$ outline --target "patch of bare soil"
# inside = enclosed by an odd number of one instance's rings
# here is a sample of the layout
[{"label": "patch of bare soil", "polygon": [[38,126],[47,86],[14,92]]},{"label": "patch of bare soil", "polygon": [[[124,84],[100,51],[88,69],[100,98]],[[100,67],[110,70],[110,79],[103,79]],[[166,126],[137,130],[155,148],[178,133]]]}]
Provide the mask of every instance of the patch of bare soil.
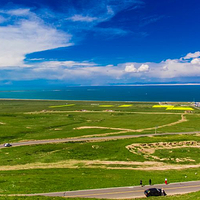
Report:
[{"label": "patch of bare soil", "polygon": [[200,148],[200,142],[194,141],[183,141],[179,142],[162,142],[152,143],[132,144],[125,147],[132,153],[137,154],[141,154],[147,159],[152,159],[162,161],[167,161],[171,160],[178,163],[183,162],[189,161],[190,162],[194,162],[196,161],[188,157],[186,158],[175,158],[177,159],[171,158],[159,158],[158,156],[152,155],[156,150],[163,149],[168,149],[187,148]]},{"label": "patch of bare soil", "polygon": [[196,165],[182,165],[168,164],[160,162],[152,161],[141,162],[127,161],[110,161],[90,160],[68,160],[59,162],[51,163],[31,163],[23,165],[7,166],[0,166],[0,171],[15,170],[22,170],[37,169],[58,168],[95,168],[114,169],[118,169],[137,170],[160,170],[179,169],[196,168],[200,167],[200,164]]}]

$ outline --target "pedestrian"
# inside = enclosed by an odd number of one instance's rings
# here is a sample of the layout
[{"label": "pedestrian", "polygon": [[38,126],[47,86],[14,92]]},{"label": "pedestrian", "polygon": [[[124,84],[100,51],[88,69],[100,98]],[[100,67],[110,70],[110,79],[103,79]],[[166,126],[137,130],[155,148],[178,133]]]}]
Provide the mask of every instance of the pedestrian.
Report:
[{"label": "pedestrian", "polygon": [[151,179],[149,179],[149,185],[151,185]]},{"label": "pedestrian", "polygon": [[140,185],[143,186],[142,184],[142,180],[140,180]]},{"label": "pedestrian", "polygon": [[167,186],[167,178],[165,178],[165,183]]}]

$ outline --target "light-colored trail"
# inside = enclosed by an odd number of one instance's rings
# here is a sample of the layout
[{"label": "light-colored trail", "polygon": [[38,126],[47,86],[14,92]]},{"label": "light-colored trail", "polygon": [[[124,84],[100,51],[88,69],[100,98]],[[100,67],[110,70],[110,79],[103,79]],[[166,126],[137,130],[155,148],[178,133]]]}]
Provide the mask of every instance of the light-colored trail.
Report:
[{"label": "light-colored trail", "polygon": [[[109,133],[97,134],[93,135],[93,136],[98,137],[111,135],[115,135],[124,133],[133,132],[140,132],[148,130],[153,130],[156,128],[154,127],[139,129],[133,129],[117,128],[109,127],[93,126],[84,126],[80,127],[74,128],[78,130],[85,129],[99,129],[116,130],[120,132],[113,132]],[[182,123],[187,121],[187,120],[184,114],[181,114],[181,119],[177,121],[171,123],[158,126],[157,125],[157,129],[160,128],[167,127]],[[83,138],[87,137],[91,137],[92,135],[86,135],[81,137],[83,137]]]},{"label": "light-colored trail", "polygon": [[148,171],[152,170],[155,171],[172,170],[176,170],[194,168],[199,168],[200,164],[171,164],[155,161],[135,162],[137,161],[111,161],[91,160],[64,160],[66,161],[62,161],[50,163],[40,163],[38,162],[34,163],[30,163],[22,165],[6,166],[0,166],[0,171],[22,170],[38,169],[65,168],[77,169],[81,167],[82,168],[95,168],[110,169],[125,170],[123,169],[130,170],[137,170]]}]

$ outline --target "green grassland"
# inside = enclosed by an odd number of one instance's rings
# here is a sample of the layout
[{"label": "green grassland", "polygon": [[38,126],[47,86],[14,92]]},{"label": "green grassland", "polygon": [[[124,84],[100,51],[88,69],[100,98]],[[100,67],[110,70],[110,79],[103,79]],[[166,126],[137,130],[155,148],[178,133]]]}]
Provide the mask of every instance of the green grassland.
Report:
[{"label": "green grassland", "polygon": [[[71,190],[139,185],[139,180],[143,179],[144,184],[148,183],[150,177],[154,183],[164,183],[164,178],[168,178],[169,182],[176,182],[194,180],[200,180],[200,168],[195,168],[175,170],[137,170],[137,165],[131,167],[134,169],[126,169],[129,161],[135,161],[139,162],[150,161],[154,161],[153,158],[148,158],[142,153],[133,154],[126,147],[126,145],[162,142],[199,141],[200,136],[196,134],[190,135],[183,135],[169,135],[145,137],[130,139],[111,140],[107,141],[74,142],[36,145],[6,148],[0,149],[0,194],[19,194],[28,193],[51,192]],[[176,122],[181,119],[181,115],[185,111],[167,110],[164,108],[153,108],[154,103],[123,102],[57,101],[40,101],[18,100],[0,100],[0,143],[19,141],[90,136],[94,137],[106,135],[108,133],[116,136],[121,129],[129,129],[136,130],[141,129],[141,132],[128,132],[120,133],[120,135],[151,133],[155,133],[155,127],[157,127],[157,133],[174,132],[200,131],[200,110],[196,109],[191,113],[185,113],[186,121],[169,126],[158,128],[160,126]],[[200,160],[198,156],[200,152],[198,148],[190,147],[185,148],[163,149],[157,149],[152,155],[162,158],[184,158],[186,157],[192,159],[177,164],[173,159],[163,160],[155,160],[158,162],[175,165],[194,164],[199,164]],[[125,165],[113,163],[106,165],[113,168],[109,169],[100,163],[95,165],[95,169],[85,166],[80,162],[84,160],[89,161],[126,161]],[[56,167],[39,169],[37,165],[46,163],[49,165],[53,163],[56,164],[64,161],[71,162],[73,159],[78,162],[71,167]],[[50,197],[0,197],[6,199],[55,199],[55,200],[64,198]],[[194,199],[199,193],[184,195],[185,200],[190,197]],[[18,169],[19,165],[30,165],[28,169]],[[80,129],[77,128],[85,126],[94,128]],[[13,170],[5,170],[7,167],[13,167]],[[172,105],[181,106],[182,103],[177,103]],[[113,105],[110,107],[100,106],[102,105]],[[31,163],[36,165],[31,169]],[[93,127],[106,127],[103,129]],[[115,169],[114,167],[121,167],[121,169]],[[153,128],[146,131],[145,128]],[[182,199],[179,195],[176,199]],[[165,197],[169,199],[175,197]],[[127,104],[132,106],[123,106]],[[189,102],[186,106],[190,106]]]},{"label": "green grassland", "polygon": [[196,114],[190,114],[192,115],[188,114],[190,115],[186,115],[186,117],[188,121],[184,122],[183,123],[174,125],[175,126],[161,128],[160,127],[159,132],[190,132],[200,130],[200,115]]},{"label": "green grassland", "polygon": [[[120,112],[78,112],[72,112],[68,111],[67,113],[48,113],[50,112],[32,113],[28,112],[0,113],[0,132],[1,130],[0,140],[1,142],[37,139],[48,139],[59,138],[74,137],[88,135],[96,135],[106,133],[115,132],[115,130],[97,129],[84,129],[80,130],[76,129],[77,127],[88,126],[96,126],[112,128],[137,129],[149,128],[174,122],[180,119],[180,115],[176,114],[158,114],[160,113],[152,114],[147,113],[147,114]],[[24,106],[26,107],[26,103]]]},{"label": "green grassland", "polygon": [[157,184],[164,183],[164,179],[167,177],[169,182],[176,182],[196,180],[200,180],[200,168],[195,169],[179,170],[178,173],[173,174],[173,170],[157,171],[126,170],[124,169],[116,170],[118,169],[92,169],[82,168],[72,169],[66,168],[64,169],[41,169],[21,170],[5,171],[1,171],[0,182],[0,192],[3,194],[22,194],[31,193],[50,192],[65,191],[87,189],[104,188],[126,186],[130,186],[139,185],[139,180],[142,179],[144,184],[148,184],[149,177],[151,178],[153,184]]},{"label": "green grassland", "polygon": [[[22,164],[35,163],[49,163],[62,161],[67,160],[90,160],[129,161],[149,161],[141,154],[137,155],[129,152],[125,147],[133,143],[152,143],[165,141],[166,142],[175,142],[192,140],[193,141],[199,141],[200,137],[193,135],[174,135],[169,136],[159,136],[151,138],[147,137],[130,139],[116,140],[96,142],[76,142],[48,144],[40,145],[24,146],[12,148],[6,148],[0,149],[0,160],[1,166]],[[199,149],[194,148],[188,148],[184,150],[183,148],[179,148],[175,149],[169,150],[164,149],[162,150],[158,150],[153,154],[161,157],[174,157],[179,158],[186,157],[190,157],[195,160],[195,162],[191,161],[190,164],[196,163],[200,163],[198,154],[192,154],[194,153],[198,153]],[[188,152],[189,149],[191,150]],[[173,151],[170,153],[168,152]]]},{"label": "green grassland", "polygon": [[[99,105],[112,105],[110,109],[118,111],[142,112],[170,112],[174,113],[181,112],[183,111],[166,111],[166,108],[154,108],[151,106],[155,105],[158,105],[158,103],[150,102],[128,102],[127,101],[127,105],[133,105],[129,107],[118,107],[122,105],[126,105],[126,103],[124,102],[114,102],[84,101],[57,101],[49,100],[51,101],[45,100],[0,100],[0,113],[12,113],[37,111],[46,110],[66,111],[82,110],[86,110],[101,111],[106,109],[108,108],[103,107],[99,107]],[[180,106],[182,103],[175,103],[176,106]],[[185,104],[189,106],[190,106],[190,103],[184,103]],[[72,106],[62,106],[65,105],[69,105],[75,104]],[[200,110],[195,110],[195,112],[200,112]],[[170,103],[173,104],[174,106],[174,103]]]}]

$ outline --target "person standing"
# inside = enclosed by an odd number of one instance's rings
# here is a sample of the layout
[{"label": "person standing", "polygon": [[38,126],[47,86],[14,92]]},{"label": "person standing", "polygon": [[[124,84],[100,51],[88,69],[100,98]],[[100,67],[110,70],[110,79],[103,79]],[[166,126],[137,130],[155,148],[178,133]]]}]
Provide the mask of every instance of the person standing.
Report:
[{"label": "person standing", "polygon": [[151,179],[149,179],[149,185],[151,185],[152,181],[151,183]]},{"label": "person standing", "polygon": [[167,186],[167,178],[165,178],[165,183]]},{"label": "person standing", "polygon": [[142,180],[140,180],[140,182],[141,188],[143,185],[142,184]]}]

